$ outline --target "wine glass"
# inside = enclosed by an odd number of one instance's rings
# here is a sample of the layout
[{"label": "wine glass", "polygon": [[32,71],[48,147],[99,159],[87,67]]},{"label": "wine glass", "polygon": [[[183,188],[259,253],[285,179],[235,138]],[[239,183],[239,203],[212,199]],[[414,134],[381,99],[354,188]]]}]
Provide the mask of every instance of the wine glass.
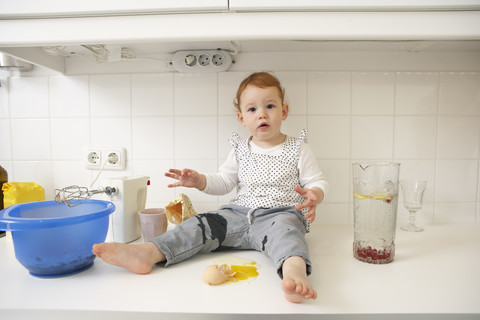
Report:
[{"label": "wine glass", "polygon": [[403,230],[417,232],[423,231],[423,228],[415,225],[416,218],[415,216],[416,212],[422,208],[423,195],[426,188],[427,181],[421,180],[401,180],[400,183],[402,191],[404,204],[405,208],[409,211],[409,224],[400,228]]}]

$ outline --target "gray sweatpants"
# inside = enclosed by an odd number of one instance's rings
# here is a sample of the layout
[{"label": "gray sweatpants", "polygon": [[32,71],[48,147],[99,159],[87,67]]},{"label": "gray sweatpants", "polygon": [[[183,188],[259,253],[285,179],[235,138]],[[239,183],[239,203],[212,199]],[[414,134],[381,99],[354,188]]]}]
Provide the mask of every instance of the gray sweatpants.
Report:
[{"label": "gray sweatpants", "polygon": [[189,258],[196,254],[210,252],[225,249],[251,249],[262,252],[273,261],[281,278],[282,276],[282,264],[288,257],[295,256],[303,257],[307,266],[307,274],[311,274],[311,264],[309,257],[308,249],[305,239],[305,229],[302,215],[293,207],[286,207],[266,209],[262,208],[252,209],[236,205],[224,205],[217,211],[199,214],[179,224],[175,228],[152,240],[155,245],[165,254],[167,260],[159,264],[165,266],[180,262]]}]

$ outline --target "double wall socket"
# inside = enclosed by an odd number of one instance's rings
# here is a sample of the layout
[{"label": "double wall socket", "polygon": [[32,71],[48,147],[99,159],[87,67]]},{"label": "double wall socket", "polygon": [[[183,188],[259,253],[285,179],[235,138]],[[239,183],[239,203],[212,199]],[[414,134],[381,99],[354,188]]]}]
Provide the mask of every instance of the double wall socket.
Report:
[{"label": "double wall socket", "polygon": [[96,147],[91,147],[89,148],[85,148],[84,154],[85,164],[85,168],[93,170],[124,170],[126,166],[126,152],[125,148],[121,147],[100,148]]},{"label": "double wall socket", "polygon": [[229,52],[219,49],[217,50],[199,50],[179,51],[175,52],[171,63],[174,69],[179,72],[190,73],[206,73],[226,71],[232,65],[232,58]]}]

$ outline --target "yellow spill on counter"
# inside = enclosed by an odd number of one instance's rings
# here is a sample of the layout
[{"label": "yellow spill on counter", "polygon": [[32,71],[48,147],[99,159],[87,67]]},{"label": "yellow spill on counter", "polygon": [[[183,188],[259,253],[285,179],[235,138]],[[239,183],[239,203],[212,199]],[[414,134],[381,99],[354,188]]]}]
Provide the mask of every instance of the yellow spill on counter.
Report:
[{"label": "yellow spill on counter", "polygon": [[259,275],[258,270],[259,266],[253,261],[235,257],[229,256],[218,260],[214,264],[207,267],[204,272],[204,282],[210,285],[218,285],[227,282],[236,282],[254,278]]},{"label": "yellow spill on counter", "polygon": [[234,278],[238,280],[244,280],[258,276],[258,272],[256,266],[251,266],[241,265],[243,266],[235,265],[231,265],[231,271],[233,275],[233,279]]}]

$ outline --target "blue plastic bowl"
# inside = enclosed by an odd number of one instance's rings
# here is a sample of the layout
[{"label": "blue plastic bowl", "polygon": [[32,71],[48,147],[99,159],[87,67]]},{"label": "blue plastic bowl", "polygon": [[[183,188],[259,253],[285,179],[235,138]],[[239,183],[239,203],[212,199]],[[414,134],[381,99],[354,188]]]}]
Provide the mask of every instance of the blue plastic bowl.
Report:
[{"label": "blue plastic bowl", "polygon": [[17,204],[0,211],[0,230],[11,231],[16,258],[33,275],[39,277],[62,277],[83,271],[91,267],[95,258],[92,252],[92,244],[104,242],[108,231],[109,216],[115,209],[114,204],[108,201],[94,200],[88,200],[83,203],[73,207],[51,201],[46,201]]}]

